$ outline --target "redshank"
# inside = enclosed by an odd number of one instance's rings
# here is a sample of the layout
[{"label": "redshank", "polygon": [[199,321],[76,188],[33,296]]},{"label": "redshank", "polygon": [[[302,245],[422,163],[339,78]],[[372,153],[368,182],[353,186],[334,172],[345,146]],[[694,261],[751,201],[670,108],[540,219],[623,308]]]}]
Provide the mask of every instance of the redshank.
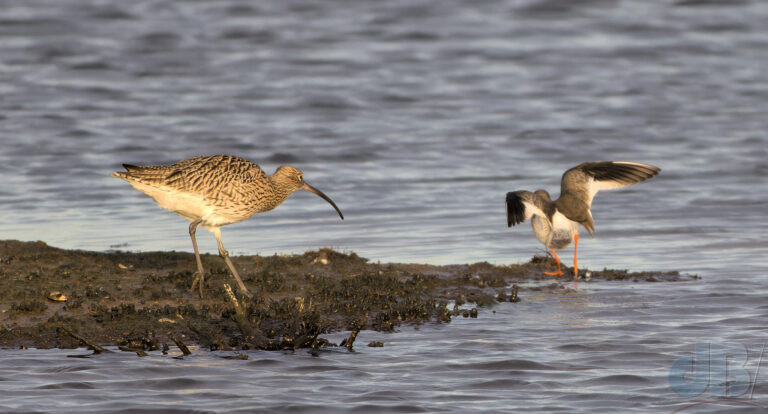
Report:
[{"label": "redshank", "polygon": [[562,275],[560,260],[555,251],[568,247],[572,240],[575,244],[573,261],[574,279],[578,280],[577,254],[579,227],[580,223],[592,236],[595,230],[593,218],[590,210],[593,198],[598,191],[619,188],[636,184],[651,178],[661,172],[660,168],[646,164],[622,161],[600,161],[583,163],[568,170],[562,176],[560,197],[553,202],[546,190],[509,192],[506,196],[506,205],[508,228],[531,219],[534,234],[552,253],[557,263],[557,271],[544,273],[553,276]]}]

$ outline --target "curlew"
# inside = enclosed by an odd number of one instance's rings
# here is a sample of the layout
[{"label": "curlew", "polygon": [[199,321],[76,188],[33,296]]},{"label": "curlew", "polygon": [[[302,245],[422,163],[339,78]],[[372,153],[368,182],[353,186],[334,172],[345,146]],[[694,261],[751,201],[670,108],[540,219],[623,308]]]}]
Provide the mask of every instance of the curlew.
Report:
[{"label": "curlew", "polygon": [[331,204],[343,221],[343,215],[334,202],[322,192],[306,183],[300,170],[291,166],[279,166],[273,175],[269,176],[257,165],[240,157],[224,155],[190,157],[167,166],[138,166],[123,164],[126,171],[114,172],[112,176],[125,180],[138,190],[152,197],[159,206],[171,211],[190,221],[189,231],[195,254],[197,269],[190,292],[198,285],[201,298],[203,294],[204,272],[196,241],[196,227],[202,226],[212,232],[217,240],[219,255],[223,258],[242,292],[250,296],[222,243],[220,227],[242,221],[256,214],[274,209],[282,203],[295,191],[306,190],[319,196]]},{"label": "curlew", "polygon": [[553,202],[546,190],[509,192],[506,196],[506,204],[508,227],[519,224],[531,219],[534,234],[552,253],[557,263],[557,272],[545,272],[546,275],[557,276],[562,275],[560,260],[555,251],[565,248],[574,242],[574,279],[578,280],[577,254],[579,227],[580,223],[592,236],[595,230],[593,218],[590,210],[593,198],[599,190],[615,189],[640,183],[658,174],[661,170],[657,167],[641,163],[620,161],[601,161],[583,163],[568,170],[562,176],[560,197]]}]

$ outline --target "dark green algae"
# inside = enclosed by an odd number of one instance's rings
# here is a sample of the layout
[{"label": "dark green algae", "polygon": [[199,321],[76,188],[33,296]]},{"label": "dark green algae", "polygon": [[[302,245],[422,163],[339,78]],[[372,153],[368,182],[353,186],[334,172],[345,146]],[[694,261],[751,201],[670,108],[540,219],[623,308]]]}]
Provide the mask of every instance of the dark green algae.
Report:
[{"label": "dark green algae", "polygon": [[[193,278],[194,256],[190,253],[168,252],[98,252],[57,249],[43,242],[0,241],[0,347],[73,348],[84,345],[75,335],[94,344],[138,352],[164,350],[176,341],[215,350],[323,348],[334,345],[321,335],[350,329],[352,342],[360,330],[391,332],[403,324],[448,323],[456,316],[478,316],[476,307],[489,307],[500,301],[515,302],[525,299],[525,288],[518,284],[534,281],[553,281],[548,284],[536,284],[535,289],[564,289],[570,278],[556,279],[541,273],[554,267],[554,261],[538,256],[523,265],[496,266],[485,262],[464,265],[388,264],[372,263],[354,253],[342,253],[328,249],[307,252],[301,255],[249,256],[232,257],[252,295],[251,300],[236,294],[240,308],[235,306],[224,286],[233,282],[223,261],[217,255],[201,255],[207,273],[204,299],[188,291]],[[677,272],[633,272],[605,269],[591,272],[591,283],[603,281],[670,282],[697,279]],[[49,294],[57,290],[67,296],[65,303],[47,300]],[[351,341],[344,344],[351,350]]]}]

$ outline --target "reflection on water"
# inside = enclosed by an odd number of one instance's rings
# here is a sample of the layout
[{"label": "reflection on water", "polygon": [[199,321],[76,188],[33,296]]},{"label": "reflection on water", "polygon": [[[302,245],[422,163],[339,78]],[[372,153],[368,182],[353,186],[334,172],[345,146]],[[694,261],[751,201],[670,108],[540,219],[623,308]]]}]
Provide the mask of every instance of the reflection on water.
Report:
[{"label": "reflection on water", "polygon": [[[537,292],[527,285],[521,289],[523,300],[517,304],[503,303],[481,311],[478,319],[456,318],[450,323],[403,329],[395,333],[361,332],[355,353],[344,350],[322,351],[314,355],[306,351],[286,352],[246,351],[248,361],[222,358],[233,353],[193,349],[193,355],[180,360],[174,348],[167,356],[156,352],[143,359],[122,351],[86,359],[66,358],[68,354],[85,354],[86,350],[6,350],[0,353],[0,377],[5,385],[0,395],[0,406],[5,412],[20,408],[51,411],[62,400],[81,412],[104,412],[117,404],[140,408],[152,404],[207,411],[226,411],[258,406],[266,409],[353,410],[365,406],[381,410],[438,411],[446,407],[463,410],[505,410],[535,406],[586,413],[606,405],[670,411],[691,400],[671,392],[666,379],[671,362],[692,352],[695,342],[734,342],[746,345],[750,358],[745,368],[754,376],[759,352],[765,338],[758,332],[736,328],[754,325],[765,316],[765,287],[751,286],[749,295],[725,282],[706,287],[696,282],[627,284],[607,282],[554,293]],[[682,311],[694,308],[704,296],[708,307],[740,315],[740,319],[711,320],[704,315]],[[753,401],[765,403],[765,387],[757,386]],[[383,341],[385,348],[369,348],[362,345],[370,341]],[[347,332],[331,333],[330,340],[338,342]],[[671,301],[671,288],[677,298]],[[141,392],[141,403],[134,397]]]}]

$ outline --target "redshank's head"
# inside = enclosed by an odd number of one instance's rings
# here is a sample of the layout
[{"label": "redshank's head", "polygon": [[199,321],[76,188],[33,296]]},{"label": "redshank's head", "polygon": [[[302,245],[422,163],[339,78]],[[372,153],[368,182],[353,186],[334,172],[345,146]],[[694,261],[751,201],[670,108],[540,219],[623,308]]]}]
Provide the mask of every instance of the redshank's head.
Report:
[{"label": "redshank's head", "polygon": [[289,166],[279,166],[272,178],[281,185],[285,186],[291,193],[300,190],[306,190],[315,194],[322,198],[332,205],[339,215],[342,220],[344,219],[343,214],[333,201],[321,191],[311,186],[304,181],[303,172],[295,167]]}]

